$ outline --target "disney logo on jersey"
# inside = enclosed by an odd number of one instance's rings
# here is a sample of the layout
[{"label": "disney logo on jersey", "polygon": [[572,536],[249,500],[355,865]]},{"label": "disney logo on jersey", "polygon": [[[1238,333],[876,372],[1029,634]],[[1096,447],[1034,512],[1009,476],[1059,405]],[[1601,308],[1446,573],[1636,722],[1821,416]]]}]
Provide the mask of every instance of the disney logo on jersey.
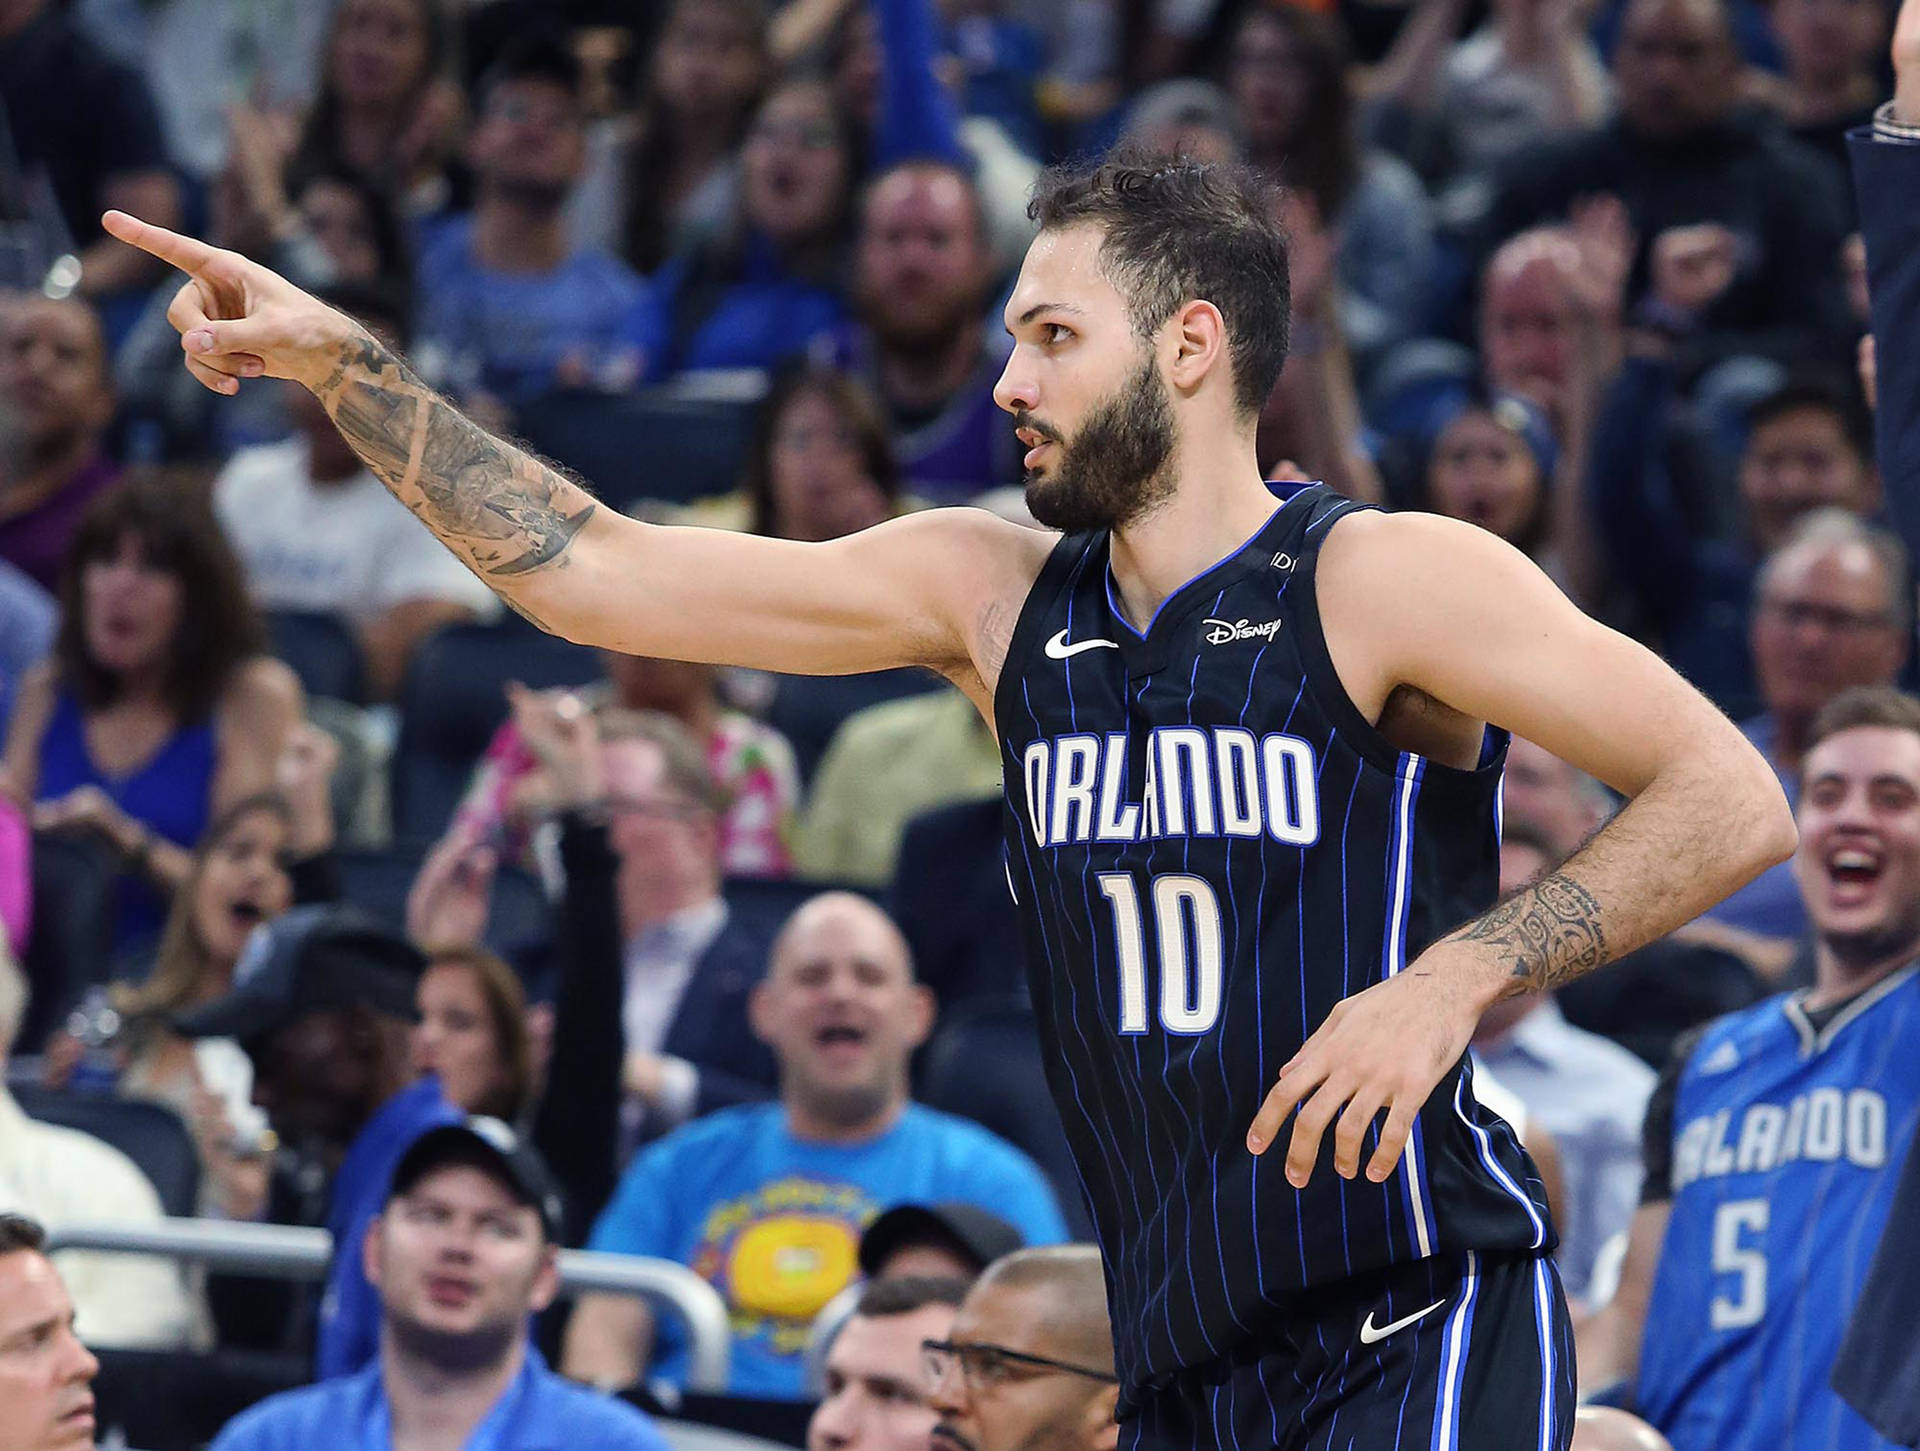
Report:
[{"label": "disney logo on jersey", "polygon": [[1259,638],[1270,643],[1281,627],[1282,621],[1278,618],[1254,625],[1245,619],[1230,622],[1207,616],[1202,623],[1209,627],[1203,637],[1209,644],[1216,645]]}]

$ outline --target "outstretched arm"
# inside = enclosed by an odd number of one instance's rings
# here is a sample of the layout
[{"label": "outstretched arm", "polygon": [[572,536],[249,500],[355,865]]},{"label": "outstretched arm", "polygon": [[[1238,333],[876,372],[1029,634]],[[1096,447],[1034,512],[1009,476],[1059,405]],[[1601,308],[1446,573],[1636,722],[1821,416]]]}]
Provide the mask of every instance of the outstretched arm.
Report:
[{"label": "outstretched arm", "polygon": [[603,508],[564,474],[480,428],[421,382],[402,359],[349,319],[247,259],[116,212],[103,220],[109,232],[162,258],[190,275],[169,309],[193,375],[214,391],[232,395],[244,378],[291,378],[313,391],[366,466],[508,605],[551,633],[628,653],[810,673],[848,673],[915,664],[939,669],[986,704],[1016,609],[1050,548],[1051,538],[975,511],[936,511],[821,545],[643,524]]}]

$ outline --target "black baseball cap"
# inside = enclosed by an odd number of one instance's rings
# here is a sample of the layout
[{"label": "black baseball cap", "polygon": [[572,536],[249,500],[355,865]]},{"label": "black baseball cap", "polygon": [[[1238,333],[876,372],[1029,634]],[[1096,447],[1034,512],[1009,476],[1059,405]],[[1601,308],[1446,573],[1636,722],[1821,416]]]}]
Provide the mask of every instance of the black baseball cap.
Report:
[{"label": "black baseball cap", "polygon": [[228,1037],[252,1045],[308,1012],[362,1005],[387,1016],[411,1020],[415,1015],[415,990],[426,963],[423,954],[403,937],[350,905],[298,906],[254,930],[234,970],[234,985],[225,997],[175,1018],[174,1029],[185,1037]]},{"label": "black baseball cap", "polygon": [[429,1172],[449,1164],[469,1165],[489,1174],[510,1190],[520,1203],[537,1211],[547,1240],[557,1242],[562,1235],[563,1205],[548,1169],[534,1148],[501,1119],[474,1115],[463,1121],[427,1129],[405,1152],[394,1169],[387,1196],[388,1200],[406,1193]]},{"label": "black baseball cap", "polygon": [[893,1207],[875,1218],[864,1231],[858,1248],[858,1263],[863,1274],[872,1279],[894,1253],[911,1246],[932,1245],[947,1249],[973,1262],[978,1272],[994,1261],[1025,1246],[1024,1236],[1015,1226],[992,1212],[968,1203],[951,1202],[930,1206],[910,1204]]}]

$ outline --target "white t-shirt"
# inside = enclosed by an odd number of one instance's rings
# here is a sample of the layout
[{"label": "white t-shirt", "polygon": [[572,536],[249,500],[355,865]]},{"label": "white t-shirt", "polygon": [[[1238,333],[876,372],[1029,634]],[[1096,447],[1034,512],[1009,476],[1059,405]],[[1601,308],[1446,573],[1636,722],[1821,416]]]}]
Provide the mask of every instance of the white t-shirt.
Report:
[{"label": "white t-shirt", "polygon": [[244,565],[253,597],[262,608],[331,612],[363,626],[405,600],[432,599],[467,605],[482,619],[493,618],[498,608],[495,596],[372,475],[364,471],[338,483],[320,484],[311,479],[307,441],[299,439],[245,449],[234,455],[213,486],[217,516]]}]

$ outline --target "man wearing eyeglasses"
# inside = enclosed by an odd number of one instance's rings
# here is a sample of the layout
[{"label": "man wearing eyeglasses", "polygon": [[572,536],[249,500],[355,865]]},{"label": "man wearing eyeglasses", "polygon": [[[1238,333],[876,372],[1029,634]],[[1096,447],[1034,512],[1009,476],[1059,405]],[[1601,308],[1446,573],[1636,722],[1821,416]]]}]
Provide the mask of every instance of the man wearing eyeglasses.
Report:
[{"label": "man wearing eyeglasses", "polygon": [[932,1405],[939,1417],[932,1434],[934,1451],[1114,1451],[1119,1437],[1115,1415],[1118,1384],[1102,1266],[1098,1250],[1087,1244],[1020,1250],[993,1263],[968,1294],[955,1317],[949,1339],[925,1341]]},{"label": "man wearing eyeglasses", "polygon": [[[1766,709],[1740,726],[1774,768],[1790,803],[1794,801],[1809,729],[1820,709],[1849,687],[1894,684],[1906,657],[1911,630],[1911,600],[1905,551],[1895,536],[1839,509],[1823,509],[1804,516],[1762,565],[1757,582],[1749,635],[1756,678]],[[1767,938],[1799,940],[1809,926],[1790,862],[1766,871],[1705,914],[1711,920]]]}]

